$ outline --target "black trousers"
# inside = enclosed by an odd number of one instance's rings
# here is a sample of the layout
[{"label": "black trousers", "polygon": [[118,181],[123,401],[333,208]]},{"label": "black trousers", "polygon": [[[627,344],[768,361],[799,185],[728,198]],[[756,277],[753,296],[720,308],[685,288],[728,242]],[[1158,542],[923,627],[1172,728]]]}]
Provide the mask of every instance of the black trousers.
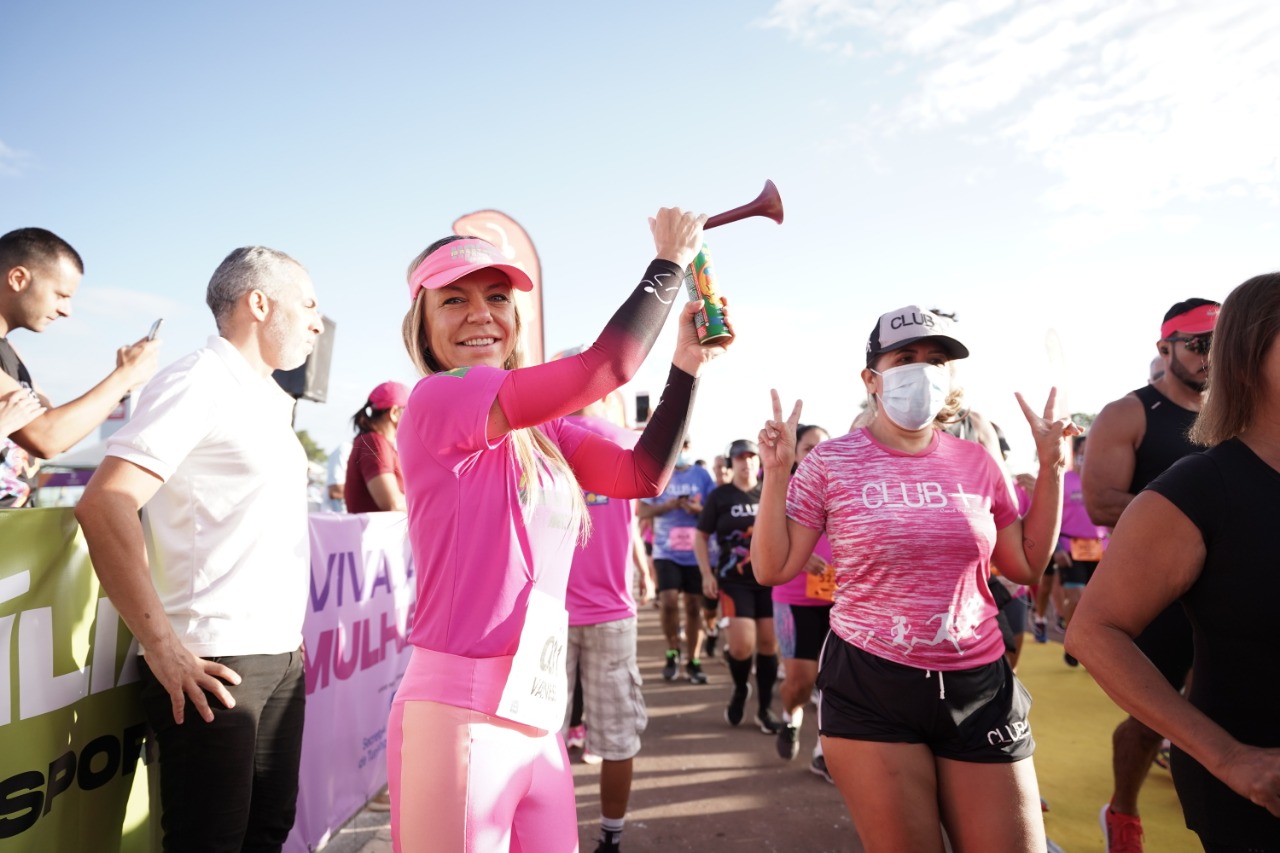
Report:
[{"label": "black trousers", "polygon": [[164,851],[176,853],[226,853],[280,851],[294,823],[304,718],[305,684],[301,650],[292,653],[211,658],[240,674],[241,684],[227,686],[236,703],[231,710],[210,694],[206,693],[215,721],[206,724],[187,698],[184,724],[175,725],[169,696],[140,657],[143,711],[158,741]]}]

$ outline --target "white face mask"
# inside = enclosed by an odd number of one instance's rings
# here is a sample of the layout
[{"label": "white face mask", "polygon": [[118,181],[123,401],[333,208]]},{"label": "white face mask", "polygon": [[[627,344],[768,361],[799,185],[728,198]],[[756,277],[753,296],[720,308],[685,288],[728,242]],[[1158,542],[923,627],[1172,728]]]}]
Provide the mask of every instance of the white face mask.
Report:
[{"label": "white face mask", "polygon": [[950,371],[946,366],[920,362],[889,368],[882,373],[872,370],[882,377],[883,389],[880,396],[885,412],[891,421],[903,429],[918,430],[928,426],[942,409],[950,392]]}]

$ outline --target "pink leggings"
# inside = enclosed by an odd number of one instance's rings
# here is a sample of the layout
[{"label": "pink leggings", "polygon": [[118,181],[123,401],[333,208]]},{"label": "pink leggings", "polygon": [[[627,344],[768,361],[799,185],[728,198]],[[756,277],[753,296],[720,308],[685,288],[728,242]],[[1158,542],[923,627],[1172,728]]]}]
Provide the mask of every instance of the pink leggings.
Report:
[{"label": "pink leggings", "polygon": [[416,682],[413,663],[392,706],[389,724],[388,772],[392,809],[392,836],[395,853],[513,851],[517,853],[576,853],[579,848],[573,781],[567,754],[561,736],[470,709],[433,701],[409,698]]}]

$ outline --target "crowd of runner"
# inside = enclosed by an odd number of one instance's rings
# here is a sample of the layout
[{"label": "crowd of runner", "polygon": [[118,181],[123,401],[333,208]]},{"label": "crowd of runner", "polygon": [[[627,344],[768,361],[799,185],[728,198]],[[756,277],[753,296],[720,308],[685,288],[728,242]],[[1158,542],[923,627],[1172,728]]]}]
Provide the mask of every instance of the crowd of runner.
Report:
[{"label": "crowd of runner", "polygon": [[[633,767],[647,720],[636,657],[636,608],[655,590],[666,645],[661,678],[721,694],[728,728],[747,722],[774,739],[780,761],[796,759],[803,717],[816,708],[819,735],[807,767],[838,788],[867,851],[942,851],[944,832],[956,851],[1046,851],[1028,692],[1015,673],[1025,632],[1043,644],[1055,627],[1068,633],[1063,666],[1084,665],[1129,713],[1114,735],[1114,786],[1098,817],[1109,852],[1143,850],[1138,794],[1151,765],[1169,753],[1188,824],[1212,851],[1280,851],[1277,666],[1233,641],[1262,643],[1265,614],[1250,615],[1242,632],[1224,599],[1243,587],[1280,592],[1273,574],[1254,569],[1279,464],[1280,354],[1280,280],[1266,275],[1242,284],[1224,306],[1204,298],[1176,302],[1162,317],[1151,381],[1103,408],[1088,435],[1049,399],[1039,408],[1017,396],[1037,463],[1034,475],[1010,476],[1005,432],[965,405],[955,369],[973,348],[952,316],[911,305],[882,314],[866,342],[865,410],[845,434],[802,422],[802,402],[787,411],[776,389],[709,469],[690,457],[687,430],[703,365],[733,348],[697,341],[694,303],[672,311],[685,269],[700,246],[704,217],[665,207],[650,221],[656,254],[595,342],[540,365],[522,365],[516,290],[531,290],[531,279],[483,240],[455,236],[434,242],[410,262],[403,342],[422,380],[377,385],[353,417],[351,449],[334,452],[329,499],[351,512],[405,510],[419,589],[409,633],[412,655],[389,720],[387,807],[397,850],[576,850],[578,833],[568,746],[601,764],[599,853],[621,850]],[[263,246],[235,250],[215,272],[206,297],[219,332],[204,348],[157,373],[154,340],[122,346],[115,371],[82,398],[58,407],[41,394],[6,336],[66,314],[84,267],[76,252],[50,232],[27,228],[1,237],[0,420],[9,466],[71,446],[125,394],[140,389],[136,418],[115,436],[76,513],[104,588],[142,645],[145,712],[160,744],[161,784],[166,850],[279,849],[292,822],[304,701],[298,636],[305,591],[305,521],[290,503],[300,460],[271,371],[301,364],[320,331],[316,292],[300,263]],[[681,326],[661,402],[638,431],[628,429],[615,397],[647,355],[671,312]],[[1209,353],[1221,358],[1224,394],[1210,396]],[[704,663],[719,655],[729,678],[709,677]],[[1170,567],[1165,576],[1142,558],[1154,550]],[[210,811],[207,791],[236,791]]]}]

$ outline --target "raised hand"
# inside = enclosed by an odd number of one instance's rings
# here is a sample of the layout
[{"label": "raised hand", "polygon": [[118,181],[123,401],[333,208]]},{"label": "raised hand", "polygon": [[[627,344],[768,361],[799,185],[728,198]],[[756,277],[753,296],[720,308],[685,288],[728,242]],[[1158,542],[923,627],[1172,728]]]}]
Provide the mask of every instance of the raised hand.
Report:
[{"label": "raised hand", "polygon": [[158,351],[160,344],[159,340],[150,340],[145,337],[135,343],[117,349],[117,369],[127,370],[129,377],[128,386],[131,391],[136,390],[146,383],[156,372],[158,365]]},{"label": "raised hand", "polygon": [[674,263],[683,269],[692,262],[701,248],[703,240],[702,236],[703,226],[707,218],[705,214],[696,214],[677,208],[661,208],[655,216],[649,219],[651,231],[653,235],[657,257]]},{"label": "raised hand", "polygon": [[1054,468],[1064,471],[1066,464],[1065,442],[1075,436],[1082,435],[1084,430],[1072,422],[1069,416],[1062,416],[1057,410],[1057,388],[1051,388],[1042,416],[1037,415],[1027,403],[1020,393],[1015,392],[1015,396],[1031,429],[1041,467],[1045,469]]},{"label": "raised hand", "polygon": [[766,471],[783,471],[789,474],[795,460],[796,448],[796,432],[802,409],[802,399],[796,401],[789,417],[784,421],[782,417],[782,406],[777,389],[771,389],[771,396],[773,416],[759,432],[758,443],[761,464]]}]

